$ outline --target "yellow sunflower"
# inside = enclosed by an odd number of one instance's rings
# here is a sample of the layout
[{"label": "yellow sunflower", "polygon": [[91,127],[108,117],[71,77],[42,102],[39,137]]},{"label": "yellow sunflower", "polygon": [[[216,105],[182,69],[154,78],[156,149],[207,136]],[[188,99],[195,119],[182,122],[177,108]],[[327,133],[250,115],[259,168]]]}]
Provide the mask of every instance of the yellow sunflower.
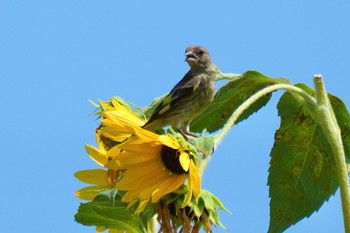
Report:
[{"label": "yellow sunflower", "polygon": [[76,192],[76,196],[83,198],[90,199],[98,194],[99,191],[115,187],[122,191],[126,191],[122,199],[124,202],[128,202],[129,206],[138,202],[139,206],[136,212],[141,212],[149,202],[156,203],[164,196],[170,193],[177,191],[181,193],[186,193],[183,206],[187,205],[193,196],[197,197],[200,192],[201,186],[199,170],[195,164],[196,156],[196,152],[187,141],[176,138],[170,135],[159,135],[142,128],[145,122],[136,114],[127,107],[123,105],[115,99],[111,99],[110,103],[100,102],[101,109],[100,113],[103,117],[101,126],[96,131],[96,138],[99,148],[86,145],[87,152],[94,161],[109,170],[100,169],[81,171],[75,174],[77,178],[87,183],[95,184],[95,186],[86,187]]},{"label": "yellow sunflower", "polygon": [[121,200],[125,202],[146,201],[150,200],[152,203],[156,203],[164,196],[179,189],[182,185],[186,184],[188,191],[183,206],[187,205],[191,199],[192,194],[196,197],[199,195],[201,187],[200,180],[200,173],[194,162],[195,155],[186,141],[176,139],[169,135],[159,135],[139,127],[132,127],[132,136],[123,143],[115,146],[121,150],[115,150],[117,154],[109,153],[113,159],[106,164],[106,167],[115,168],[126,170],[121,179],[117,183],[116,187],[120,190],[127,191]]}]

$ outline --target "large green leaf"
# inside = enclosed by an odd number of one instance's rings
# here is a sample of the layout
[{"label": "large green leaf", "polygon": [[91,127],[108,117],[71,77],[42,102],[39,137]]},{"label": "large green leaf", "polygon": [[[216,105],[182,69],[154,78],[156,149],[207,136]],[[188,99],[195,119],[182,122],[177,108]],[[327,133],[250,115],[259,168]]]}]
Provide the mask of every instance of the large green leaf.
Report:
[{"label": "large green leaf", "polygon": [[[326,200],[328,200],[338,187],[334,157],[330,146],[319,124],[301,98],[287,92],[281,98],[278,104],[278,112],[281,119],[281,123],[280,127],[275,134],[275,142],[271,152],[271,157],[268,182],[270,195],[271,199],[270,204],[270,220],[269,233],[275,233],[282,232],[305,217],[309,217],[314,212],[318,210]],[[343,136],[344,147],[347,154],[347,158],[349,158],[350,134],[350,121],[349,114],[341,100],[334,96],[329,95],[330,100]],[[314,95],[314,91],[305,85],[299,84],[297,86],[303,89],[311,95]]]},{"label": "large green leaf", "polygon": [[[226,122],[233,112],[238,107],[247,99],[256,92],[270,85],[281,83],[286,83],[287,81],[283,79],[273,79],[255,71],[248,71],[239,79],[228,83],[218,90],[213,101],[206,111],[192,121],[191,128],[191,132],[202,132],[205,128],[209,132],[213,132],[223,127]],[[236,124],[243,120],[247,119],[251,115],[265,105],[270,99],[272,95],[268,95],[260,99],[255,103],[241,115]]]},{"label": "large green leaf", "polygon": [[75,217],[76,221],[84,225],[91,226],[104,226],[110,228],[125,230],[138,233],[144,232],[141,222],[138,217],[134,214],[127,208],[126,204],[120,201],[120,196],[114,191],[105,191],[100,194],[91,202],[81,204]]}]

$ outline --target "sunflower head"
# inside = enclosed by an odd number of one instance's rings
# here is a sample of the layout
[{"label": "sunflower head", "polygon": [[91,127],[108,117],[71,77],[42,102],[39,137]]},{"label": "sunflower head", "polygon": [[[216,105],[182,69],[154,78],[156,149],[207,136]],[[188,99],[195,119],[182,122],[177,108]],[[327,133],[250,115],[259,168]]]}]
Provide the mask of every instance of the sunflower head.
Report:
[{"label": "sunflower head", "polygon": [[[96,129],[96,139],[98,147],[86,145],[86,149],[91,158],[105,169],[97,169],[78,172],[75,176],[82,181],[94,185],[81,189],[75,194],[79,197],[91,200],[100,192],[106,190],[117,191],[121,201],[132,213],[140,217],[146,213],[151,213],[152,217],[158,211],[158,220],[161,226],[160,230],[164,232],[175,232],[181,227],[181,232],[197,232],[203,227],[207,232],[211,232],[211,225],[219,224],[216,209],[209,209],[218,203],[212,204],[214,199],[206,197],[201,189],[201,178],[200,174],[203,169],[203,161],[207,159],[211,153],[212,143],[209,149],[203,150],[203,146],[197,146],[201,144],[210,145],[204,140],[198,140],[190,143],[179,134],[170,129],[162,134],[158,134],[147,130],[142,127],[145,122],[141,114],[137,114],[124,104],[112,98],[110,102],[100,102],[101,125]],[[101,230],[107,228],[102,226]]]},{"label": "sunflower head", "polygon": [[191,199],[193,194],[196,198],[200,191],[200,175],[196,163],[197,158],[191,145],[184,141],[180,140],[176,137],[171,135],[159,135],[139,127],[132,128],[132,136],[122,143],[113,148],[116,153],[109,153],[112,160],[107,163],[106,167],[111,168],[115,168],[125,171],[117,185],[118,189],[126,192],[122,200],[126,202],[144,201],[148,200],[152,203],[158,202],[161,198],[170,193],[175,192],[182,192],[186,191],[188,195],[184,203],[185,206]]}]

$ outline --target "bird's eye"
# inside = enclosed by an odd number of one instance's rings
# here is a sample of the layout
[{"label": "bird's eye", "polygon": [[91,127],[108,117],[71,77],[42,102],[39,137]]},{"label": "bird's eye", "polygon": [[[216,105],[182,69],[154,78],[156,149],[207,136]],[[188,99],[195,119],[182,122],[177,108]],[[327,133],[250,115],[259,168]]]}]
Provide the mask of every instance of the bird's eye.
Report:
[{"label": "bird's eye", "polygon": [[204,50],[200,49],[199,52],[200,55],[203,55],[204,54]]}]

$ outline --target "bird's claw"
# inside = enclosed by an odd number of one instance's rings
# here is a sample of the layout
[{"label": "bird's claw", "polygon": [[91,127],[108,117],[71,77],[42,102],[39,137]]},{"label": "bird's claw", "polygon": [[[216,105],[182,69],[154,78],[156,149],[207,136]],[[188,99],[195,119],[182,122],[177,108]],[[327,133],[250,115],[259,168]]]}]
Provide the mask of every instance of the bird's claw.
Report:
[{"label": "bird's claw", "polygon": [[190,141],[190,140],[189,136],[194,138],[198,138],[201,137],[197,134],[187,131],[187,130],[180,129],[178,130],[180,134],[184,137],[186,141]]}]

